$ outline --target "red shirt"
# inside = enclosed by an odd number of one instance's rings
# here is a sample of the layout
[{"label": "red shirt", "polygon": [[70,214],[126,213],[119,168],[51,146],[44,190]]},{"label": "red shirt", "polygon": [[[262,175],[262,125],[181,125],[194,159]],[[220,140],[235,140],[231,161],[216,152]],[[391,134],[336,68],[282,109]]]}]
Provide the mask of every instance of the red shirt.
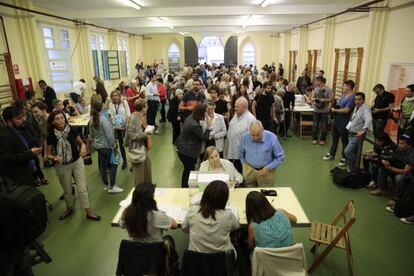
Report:
[{"label": "red shirt", "polygon": [[163,84],[159,84],[158,87],[158,92],[160,100],[163,101],[167,100],[167,89],[165,85]]},{"label": "red shirt", "polygon": [[[129,87],[125,93],[125,97],[127,98],[129,97],[133,97],[137,95],[137,90],[135,88]],[[136,100],[137,99],[129,100],[127,99],[130,110],[131,113],[135,112],[135,108],[134,104]]]}]

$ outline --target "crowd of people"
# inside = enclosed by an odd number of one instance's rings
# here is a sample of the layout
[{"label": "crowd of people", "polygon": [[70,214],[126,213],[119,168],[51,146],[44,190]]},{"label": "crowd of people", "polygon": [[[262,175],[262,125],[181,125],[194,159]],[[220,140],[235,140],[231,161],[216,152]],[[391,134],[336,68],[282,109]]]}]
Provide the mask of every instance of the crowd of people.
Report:
[{"label": "crowd of people", "polygon": [[[88,102],[84,78],[73,84],[73,91],[68,99],[57,99],[55,91],[42,80],[38,82],[43,94],[39,97],[29,90],[25,99],[20,99],[2,111],[4,125],[0,131],[0,151],[1,173],[24,185],[47,185],[38,156],[42,156],[45,167],[53,165],[62,188],[67,209],[58,217],[62,221],[74,213],[73,183],[75,183],[80,202],[87,219],[97,221],[102,219],[90,206],[83,158],[94,148],[98,155],[98,169],[103,189],[109,193],[122,193],[124,189],[118,186],[116,177],[119,163],[123,170],[129,167],[134,176],[135,189],[131,206],[126,209],[122,219],[132,239],[145,242],[161,241],[163,231],[177,228],[177,222],[158,210],[155,200],[149,151],[153,150],[152,134],[162,135],[159,126],[169,121],[172,127],[172,142],[183,165],[181,187],[188,187],[190,172],[197,169],[201,171],[226,172],[230,175],[230,181],[234,187],[273,187],[276,182],[276,169],[284,162],[285,154],[277,137],[290,137],[296,99],[299,94],[313,109],[312,145],[325,145],[329,129],[333,130],[330,150],[322,160],[334,160],[340,139],[342,143],[342,157],[338,165],[343,166],[352,174],[359,171],[359,156],[368,131],[372,128],[375,141],[374,151],[364,154],[364,168],[372,172],[373,180],[367,187],[372,188],[371,195],[384,195],[388,187],[388,177],[395,179],[396,189],[385,210],[393,212],[396,205],[414,185],[412,174],[414,163],[414,85],[408,85],[400,105],[394,107],[395,97],[379,83],[372,89],[376,96],[373,106],[367,105],[363,92],[354,92],[355,84],[352,80],[344,80],[342,96],[336,100],[333,90],[327,86],[323,69],[312,78],[305,69],[296,84],[285,79],[283,66],[264,66],[260,71],[254,66],[221,66],[203,64],[185,67],[181,72],[168,72],[165,67],[155,63],[145,68],[139,65],[137,77],[126,85],[124,80],[108,95],[103,81],[95,77],[95,92]],[[199,206],[192,206],[181,226],[184,232],[190,233],[190,250],[206,252],[234,249],[228,233],[240,227],[236,217],[225,208],[229,194],[228,184],[214,180],[205,189]],[[292,245],[290,224],[296,221],[295,216],[284,210],[276,210],[261,193],[251,192],[246,199],[246,214],[248,222],[248,246],[280,247]],[[398,147],[384,131],[389,118],[398,121]],[[70,126],[72,118],[81,115],[90,116],[89,124],[85,127]],[[414,224],[413,214],[402,219],[404,223]],[[159,110],[161,120],[155,121]]]}]

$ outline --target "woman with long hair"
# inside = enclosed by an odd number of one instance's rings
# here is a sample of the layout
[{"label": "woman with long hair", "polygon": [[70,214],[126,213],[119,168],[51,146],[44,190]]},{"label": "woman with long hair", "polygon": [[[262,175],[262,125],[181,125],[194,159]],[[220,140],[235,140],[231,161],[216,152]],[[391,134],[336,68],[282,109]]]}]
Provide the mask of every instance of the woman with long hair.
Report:
[{"label": "woman with long hair", "polygon": [[258,247],[275,248],[291,246],[293,242],[292,236],[291,223],[296,223],[297,219],[295,216],[284,210],[276,210],[262,193],[255,191],[251,191],[246,198],[246,216],[248,224],[248,244],[250,248]]},{"label": "woman with long hair", "polygon": [[142,148],[140,147],[145,146],[145,160],[139,163],[131,161],[134,174],[135,178],[135,186],[145,183],[152,183],[151,161],[147,152],[151,149],[152,145],[150,133],[145,132],[147,125],[145,116],[148,108],[146,99],[138,99],[135,103],[135,109],[136,111],[131,114],[130,121],[126,131],[124,144],[128,151],[132,149]]},{"label": "woman with long hair", "polygon": [[[89,132],[93,141],[94,147],[98,153],[98,162],[99,172],[104,185],[104,190],[106,190],[110,193],[118,193],[123,192],[123,189],[115,185],[117,169],[118,165],[111,161],[111,156],[115,147],[115,141],[114,132],[111,124],[108,118],[104,115],[103,108],[103,104],[101,100],[92,101],[91,115],[91,119],[89,123]],[[110,177],[108,182],[107,170],[109,167]]]},{"label": "woman with long hair", "polygon": [[117,90],[113,90],[110,95],[111,99],[109,106],[109,111],[111,115],[113,122],[114,131],[115,137],[119,144],[121,155],[123,160],[122,169],[125,169],[127,166],[127,162],[125,149],[124,145],[125,129],[126,131],[127,122],[131,114],[129,107],[128,102],[122,98],[122,94]]},{"label": "woman with long hair", "polygon": [[[181,180],[182,187],[187,188],[190,171],[194,170],[197,160],[202,152],[204,152],[203,144],[208,140],[210,136],[212,119],[207,114],[207,104],[199,104],[194,107],[191,115],[185,119],[180,136],[177,138],[176,143],[178,155],[184,167]],[[204,131],[200,121],[205,121],[206,128]]]},{"label": "woman with long hair", "polygon": [[155,186],[149,183],[145,183],[136,187],[133,193],[131,204],[126,208],[121,219],[121,225],[124,224],[131,238],[137,241],[150,243],[163,241],[163,232],[172,229],[176,229],[178,226],[176,221],[172,218],[168,216],[163,212],[158,210],[156,201],[154,198]]},{"label": "woman with long hair", "polygon": [[86,147],[76,129],[70,126],[69,125],[64,113],[60,110],[56,110],[51,113],[48,118],[47,155],[47,159],[53,161],[59,181],[64,191],[64,197],[66,204],[66,210],[59,218],[59,220],[63,220],[70,216],[74,212],[73,207],[72,184],[72,176],[73,176],[79,195],[81,208],[85,208],[86,218],[92,220],[98,221],[102,218],[93,212],[89,205],[88,192],[86,186],[84,163],[82,157],[86,156]]},{"label": "woman with long hair", "polygon": [[238,218],[233,214],[231,210],[225,208],[229,197],[229,190],[227,185],[225,182],[216,180],[211,182],[206,188],[204,192],[199,206],[191,206],[182,224],[183,231],[190,234],[189,250],[207,253],[222,251],[233,250],[235,253],[235,249],[231,242],[230,236],[230,232],[238,229],[239,225]]}]

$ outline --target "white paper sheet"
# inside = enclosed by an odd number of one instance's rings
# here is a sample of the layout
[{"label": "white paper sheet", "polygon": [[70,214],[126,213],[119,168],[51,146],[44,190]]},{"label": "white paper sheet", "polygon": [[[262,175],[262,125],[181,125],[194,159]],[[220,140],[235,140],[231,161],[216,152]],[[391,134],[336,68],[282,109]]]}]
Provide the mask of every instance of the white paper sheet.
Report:
[{"label": "white paper sheet", "polygon": [[207,183],[211,182],[215,180],[228,181],[229,179],[229,174],[219,173],[210,174],[205,174],[199,173],[197,176],[198,179],[196,180],[199,182]]}]

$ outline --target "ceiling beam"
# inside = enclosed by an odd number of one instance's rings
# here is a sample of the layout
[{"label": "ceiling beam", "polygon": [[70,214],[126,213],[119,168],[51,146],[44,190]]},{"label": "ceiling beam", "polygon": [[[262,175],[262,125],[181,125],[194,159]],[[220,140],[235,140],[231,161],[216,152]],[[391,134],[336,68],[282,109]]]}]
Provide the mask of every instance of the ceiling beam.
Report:
[{"label": "ceiling beam", "polygon": [[[166,24],[174,26],[175,28],[180,27],[188,27],[192,26],[196,27],[209,26],[241,26],[245,24],[246,19],[241,18],[233,19],[224,18],[214,19],[207,19],[203,18],[197,19],[184,19],[186,18],[170,20],[168,17],[165,24],[154,20],[149,19],[145,19],[129,20],[127,22],[112,20],[92,20],[89,22],[105,25],[109,25],[115,28],[150,28],[165,27]],[[303,24],[310,20],[314,20],[314,17],[305,17],[301,19],[293,19],[285,18],[281,19],[273,18],[262,18],[252,19],[248,25],[251,26],[259,26],[292,25]]]},{"label": "ceiling beam", "polygon": [[155,17],[159,16],[164,17],[169,17],[204,16],[208,15],[227,16],[245,14],[274,15],[316,14],[332,14],[351,7],[348,5],[273,5],[266,8],[258,6],[222,6],[188,7],[151,8],[144,8],[140,10],[131,9],[112,9],[82,10],[67,10],[61,13],[68,17],[83,19],[115,18],[146,17]]}]

